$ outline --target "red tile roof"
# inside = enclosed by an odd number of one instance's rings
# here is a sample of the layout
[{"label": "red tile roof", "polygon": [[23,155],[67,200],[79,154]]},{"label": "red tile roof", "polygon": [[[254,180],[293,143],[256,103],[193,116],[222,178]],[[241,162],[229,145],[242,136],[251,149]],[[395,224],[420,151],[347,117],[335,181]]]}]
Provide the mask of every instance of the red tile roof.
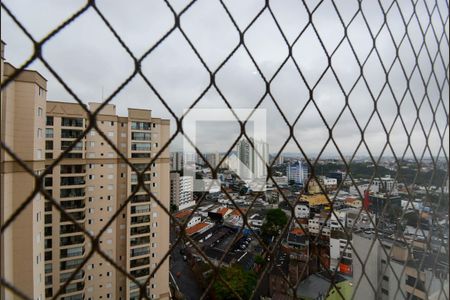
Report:
[{"label": "red tile roof", "polygon": [[222,215],[223,216],[227,213],[229,209],[225,207],[223,207],[219,209],[218,208],[217,213],[218,213]]},{"label": "red tile roof", "polygon": [[[242,216],[242,214],[238,211],[240,210],[235,209],[230,213],[233,215],[238,216]],[[241,209],[242,213],[245,214],[246,210],[247,209]]]},{"label": "red tile roof", "polygon": [[186,233],[187,235],[191,235],[210,225],[207,223],[199,223],[191,227],[186,229]]},{"label": "red tile roof", "polygon": [[181,211],[173,215],[175,218],[180,219],[188,217],[193,211],[194,210],[185,210]]},{"label": "red tile roof", "polygon": [[304,231],[300,228],[296,227],[298,228],[294,228],[289,232],[296,235],[303,235],[304,233]]}]

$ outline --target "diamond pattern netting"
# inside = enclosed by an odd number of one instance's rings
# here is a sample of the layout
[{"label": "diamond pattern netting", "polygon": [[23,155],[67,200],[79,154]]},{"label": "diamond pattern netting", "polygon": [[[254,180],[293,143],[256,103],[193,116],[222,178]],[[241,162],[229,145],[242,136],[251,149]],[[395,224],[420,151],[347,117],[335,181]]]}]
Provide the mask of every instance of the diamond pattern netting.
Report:
[{"label": "diamond pattern netting", "polygon": [[[293,144],[304,157],[311,172],[308,182],[318,180],[317,166],[325,151],[332,147],[344,164],[347,179],[356,187],[352,166],[357,153],[365,150],[374,166],[369,185],[382,176],[378,170],[383,156],[392,155],[395,160],[396,170],[395,179],[402,183],[406,174],[401,173],[406,157],[412,156],[417,172],[411,183],[416,184],[425,157],[431,157],[433,170],[424,191],[431,204],[431,187],[441,160],[448,166],[448,154],[444,139],[449,134],[447,101],[449,81],[448,48],[448,1],[373,1],[369,13],[368,2],[358,2],[354,10],[345,10],[333,1],[299,1],[305,20],[299,20],[298,33],[286,32],[284,20],[275,12],[272,2],[267,1],[259,8],[246,26],[242,26],[226,2],[220,0],[220,8],[226,15],[239,39],[222,61],[213,69],[200,52],[181,23],[182,18],[196,5],[194,0],[177,13],[170,1],[163,1],[173,15],[173,25],[140,56],[136,56],[99,7],[95,1],[89,1],[71,16],[40,40],[34,38],[13,11],[2,2],[2,9],[34,45],[33,54],[8,78],[1,83],[2,90],[15,79],[33,62],[40,61],[89,116],[89,123],[82,136],[78,137],[42,174],[35,174],[17,154],[2,140],[1,147],[35,179],[35,189],[1,226],[2,235],[38,193],[42,194],[60,214],[68,219],[89,239],[91,246],[83,261],[52,297],[57,299],[75,276],[95,253],[99,255],[140,287],[140,297],[147,299],[146,285],[180,242],[189,241],[213,271],[212,277],[201,298],[207,298],[216,280],[222,283],[236,299],[242,298],[230,285],[220,273],[220,267],[231,247],[245,227],[250,228],[251,234],[263,249],[263,254],[271,259],[258,275],[258,280],[250,298],[254,297],[269,272],[278,271],[294,296],[301,280],[293,283],[280,267],[275,264],[277,253],[290,227],[294,223],[303,230],[312,244],[317,244],[327,221],[334,217],[344,230],[346,246],[351,247],[355,259],[363,266],[361,278],[354,278],[353,290],[357,290],[363,278],[367,279],[371,290],[378,294],[382,286],[371,282],[365,271],[367,261],[377,241],[381,242],[376,221],[369,216],[369,220],[376,231],[366,256],[361,256],[350,239],[354,228],[345,228],[333,208],[336,198],[330,198],[323,187],[318,185],[331,207],[317,236],[312,236],[300,221],[294,217],[295,207],[301,200],[304,190],[291,202],[273,178],[271,170],[276,160],[289,144]],[[208,91],[215,91],[228,109],[232,111],[240,127],[240,134],[228,148],[228,155],[242,137],[254,146],[246,131],[246,125],[251,116],[244,121],[238,119],[229,98],[218,84],[217,75],[239,51],[243,51],[250,59],[252,65],[265,86],[264,92],[252,108],[256,110],[267,102],[272,103],[275,111],[279,113],[289,132],[272,163],[267,165],[268,176],[292,213],[277,239],[268,245],[248,224],[248,215],[260,194],[256,192],[248,209],[244,213],[223,186],[221,191],[243,218],[243,224],[216,266],[194,240],[184,233],[189,220],[180,223],[153,193],[144,184],[143,175],[178,136],[185,136],[216,177],[219,166],[224,162],[226,154],[218,166],[213,167],[183,130],[183,121],[191,109],[196,108]],[[91,130],[96,130],[128,166],[138,174],[138,186],[97,235],[90,235],[43,187],[44,178]],[[84,102],[42,54],[43,46],[88,11],[95,13],[134,62],[134,69],[115,89],[95,112],[90,112]],[[97,125],[96,118],[103,107],[114,99],[134,78],[141,78],[176,122],[176,130],[143,170],[139,172]],[[102,235],[127,206],[139,188],[144,189],[156,204],[163,209],[180,234],[150,274],[145,283],[139,282],[102,250],[99,242]],[[184,114],[177,116],[169,102],[140,67],[175,32],[180,34],[210,77],[208,84],[195,99]],[[279,37],[277,44],[287,51],[280,65],[269,73],[256,58],[255,51],[246,41],[249,32],[257,27],[257,22],[264,17],[268,20]],[[307,90],[308,97],[291,123],[272,88],[274,83],[287,64],[293,64],[301,85]],[[329,135],[314,159],[310,159],[301,140],[296,134],[299,124],[308,109],[315,111]],[[342,145],[334,135],[344,115],[350,119],[360,136],[352,155],[346,156],[341,149]],[[332,81],[344,103],[335,110],[335,118],[331,118],[317,99],[317,93],[325,81]],[[293,53],[303,49],[305,43],[313,43],[324,68],[318,66],[319,73],[312,76],[307,72],[303,60]],[[362,121],[357,110],[357,103],[350,100],[358,88],[363,88],[373,108],[367,116],[367,121]],[[372,123],[378,123],[385,140],[380,153],[374,153],[369,142]],[[344,74],[334,66],[344,48],[346,58],[358,71],[353,73],[351,80],[343,80]],[[334,282],[338,271],[330,271],[319,255],[311,253],[301,271],[303,275],[309,262],[316,259],[331,279],[331,288],[335,288],[341,298],[346,299]],[[317,16],[325,11],[331,13],[337,25],[332,38],[325,33],[324,25],[317,21]],[[382,112],[386,94],[392,97],[396,113],[391,121]],[[388,260],[384,272],[391,269],[398,284],[395,293],[407,298],[399,286],[406,267],[398,275]],[[2,277],[0,283],[19,297],[30,299],[13,283]],[[395,48],[394,57],[387,57],[380,50],[381,35],[389,37],[383,44]],[[365,43],[354,38],[350,32],[356,26],[364,27]],[[423,149],[413,146],[412,137],[418,134],[425,144]],[[406,186],[408,205],[413,205],[415,191]],[[398,130],[407,143],[399,147],[394,143]],[[421,83],[424,92],[420,95],[410,83]],[[206,198],[204,193],[192,210],[194,214]],[[440,140],[437,151],[430,146],[430,138]],[[377,71],[385,80],[375,82],[371,75]],[[449,299],[443,288],[443,280],[439,278],[442,290],[438,297]],[[371,19],[374,14],[381,15],[381,21],[374,25]],[[431,125],[424,120],[424,109],[432,117]],[[415,115],[401,114],[405,108],[415,110]],[[437,98],[426,93],[433,88],[438,90]],[[441,190],[438,207],[447,200]],[[427,249],[432,249],[431,237],[425,241]],[[382,247],[384,253],[389,259],[391,252]],[[393,78],[400,75],[401,87]],[[397,238],[410,244],[400,233]],[[422,256],[417,271],[425,263]],[[398,222],[404,219],[406,212],[402,212]],[[438,255],[433,263],[433,270],[438,262]],[[449,254],[441,238],[441,246]],[[412,28],[421,34],[411,34]],[[412,243],[419,233],[417,228]],[[361,207],[358,217],[365,211]],[[342,182],[336,190],[342,190]],[[389,208],[383,207],[383,215]],[[408,246],[408,254],[414,251]]]}]

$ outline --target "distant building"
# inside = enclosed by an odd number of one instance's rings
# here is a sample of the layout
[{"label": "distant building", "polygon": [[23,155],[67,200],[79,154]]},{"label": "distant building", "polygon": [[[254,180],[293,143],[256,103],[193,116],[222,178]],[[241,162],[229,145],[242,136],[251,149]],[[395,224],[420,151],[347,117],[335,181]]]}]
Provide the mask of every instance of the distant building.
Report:
[{"label": "distant building", "polygon": [[367,194],[366,197],[368,196],[368,210],[377,215],[383,214],[384,213],[382,212],[387,213],[393,209],[394,208],[401,208],[401,197],[397,195],[392,195],[377,193],[371,194]]},{"label": "distant building", "polygon": [[293,181],[297,184],[305,184],[308,179],[308,166],[303,162],[299,160],[296,161],[288,164],[286,171],[287,175],[289,181]]},{"label": "distant building", "polygon": [[309,194],[320,194],[322,193],[322,189],[324,189],[323,184],[321,189],[320,179],[319,181],[314,178],[312,178],[308,183],[307,190]]},{"label": "distant building", "polygon": [[367,191],[378,193],[379,191],[379,186],[372,183],[370,186],[368,182],[366,183],[361,183],[356,186],[352,185],[349,188],[349,192],[351,195],[360,196],[360,195],[363,196],[366,190]]},{"label": "distant building", "polygon": [[294,211],[296,219],[297,218],[309,218],[310,214],[310,210],[308,205],[306,204],[297,204]]},{"label": "distant building", "polygon": [[333,214],[331,215],[330,226],[331,233],[330,234],[330,240],[329,244],[330,248],[330,270],[334,271],[335,270],[343,274],[351,276],[352,274],[352,249],[351,245],[352,239],[352,235],[349,230],[345,233],[344,228],[346,225],[346,211],[336,211],[337,217]]},{"label": "distant building", "polygon": [[373,185],[377,187],[379,191],[379,192],[388,193],[392,195],[396,195],[398,194],[398,190],[397,181],[389,175],[384,176],[386,177],[379,178],[375,178],[373,181]]},{"label": "distant building", "polygon": [[184,167],[184,153],[182,152],[171,152],[170,155],[170,163],[171,171],[182,171]]},{"label": "distant building", "polygon": [[182,176],[177,172],[170,172],[170,201],[171,205],[176,205],[179,211],[195,205],[195,201],[193,199],[193,176]]},{"label": "distant building", "polygon": [[[269,180],[275,183],[280,187],[286,187],[288,184],[289,183],[288,178],[287,176],[273,176],[271,180]],[[274,183],[273,185],[275,185]]]},{"label": "distant building", "polygon": [[265,178],[267,175],[267,168],[266,166],[269,162],[269,153],[268,144],[262,141],[258,141],[251,139],[254,146],[254,149],[247,139],[241,139],[237,144],[236,148],[237,152],[237,156],[241,163],[239,171],[241,179],[250,178]]},{"label": "distant building", "polygon": [[[208,163],[210,164],[212,168],[217,168],[217,167],[219,164],[220,160],[220,156],[218,152],[214,152],[216,153],[204,153],[203,155]],[[206,164],[200,157],[200,160],[202,160],[202,164],[206,165]]]},{"label": "distant building", "polygon": [[334,171],[336,172],[331,172],[327,174],[327,177],[332,178],[338,179],[337,180],[337,184],[339,185],[344,179],[346,175],[346,173],[341,171]]},{"label": "distant building", "polygon": [[329,191],[335,190],[337,187],[338,186],[337,179],[334,178],[322,177],[323,184],[326,190]]}]

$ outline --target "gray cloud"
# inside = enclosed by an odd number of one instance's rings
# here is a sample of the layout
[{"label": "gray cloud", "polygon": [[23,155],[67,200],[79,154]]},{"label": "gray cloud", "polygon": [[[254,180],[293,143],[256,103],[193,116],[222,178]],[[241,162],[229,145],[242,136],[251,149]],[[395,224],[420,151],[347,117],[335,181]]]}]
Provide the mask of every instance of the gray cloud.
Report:
[{"label": "gray cloud", "polygon": [[[394,100],[404,101],[400,109],[408,132],[412,130],[416,115],[416,104],[427,135],[433,120],[430,104],[434,107],[442,97],[444,104],[438,107],[435,118],[448,154],[448,82],[444,83],[448,68],[448,21],[443,29],[436,11],[430,16],[435,32],[430,29],[423,35],[429,21],[425,6],[420,1],[416,9],[419,21],[414,18],[407,30],[412,46],[403,37],[405,30],[401,16],[395,5],[386,17],[392,33],[383,24],[384,16],[376,1],[363,1],[362,8],[369,27],[359,13],[348,28],[348,37],[334,54],[331,63],[359,124],[364,128],[374,107],[372,97],[379,98],[377,108],[388,130],[393,126],[390,139],[396,153],[402,154],[407,144],[407,137],[399,118],[393,123],[397,114],[397,105]],[[55,70],[84,101],[100,101],[111,94],[132,72],[134,66],[132,60],[94,11],[91,9],[44,46],[44,57]],[[293,130],[306,153],[313,154],[321,150],[328,137],[328,132],[312,102],[304,109],[309,97],[309,88],[314,88],[313,98],[331,127],[347,101],[330,69],[316,86],[317,81],[329,64],[313,27],[309,26],[297,42],[292,53],[306,81],[302,79],[291,59],[287,62],[271,83],[270,91],[291,124],[303,109],[305,111]],[[177,28],[142,64],[143,72],[174,112],[179,116],[209,85],[209,75]],[[122,1],[97,1],[99,8],[134,54],[139,57],[173,26],[173,16],[163,1],[134,1],[132,5]],[[181,19],[181,26],[210,69],[214,71],[239,42],[239,35],[218,1],[200,1],[192,6]],[[217,86],[232,106],[238,108],[253,108],[265,93],[265,84],[242,45],[224,67],[217,72],[216,79]],[[244,41],[268,81],[286,58],[289,49],[267,9],[246,33]],[[43,38],[49,31],[84,4],[80,2],[45,1],[3,1],[37,40]],[[171,115],[141,78],[136,77],[113,100],[121,114],[125,114],[127,107],[140,107],[152,109],[154,115],[171,119]],[[308,14],[300,1],[272,1],[270,5],[289,43],[293,42],[308,23]],[[332,53],[344,35],[344,30],[331,2],[325,0],[314,14],[312,19],[328,53]],[[7,43],[6,59],[19,67],[32,54],[32,45],[2,9],[2,39]],[[266,96],[260,108],[267,108],[270,152],[278,152],[289,135],[288,127],[270,98]],[[346,154],[353,153],[361,137],[348,107],[332,132],[340,149]],[[264,5],[264,1],[235,1],[225,1],[240,29],[244,29]],[[369,147],[378,155],[386,142],[386,136],[377,115],[367,125],[365,137]],[[48,79],[49,100],[74,101],[71,97],[40,62],[31,65]],[[205,145],[217,145],[219,151],[224,150],[233,138],[219,138],[223,136],[234,136],[234,130],[218,126],[214,133],[204,132]],[[225,104],[213,87],[200,101],[198,107],[209,108],[224,108]],[[337,5],[344,24],[348,23],[358,9],[358,1],[339,1]],[[419,123],[415,125],[411,139],[414,151],[421,153],[427,143]],[[434,124],[428,142],[434,156],[438,152],[442,141]],[[414,10],[406,1],[399,3],[403,16],[407,21]],[[421,47],[424,38],[433,60],[438,49],[442,52],[433,65],[425,48]],[[177,13],[182,10],[187,1],[171,1]],[[383,68],[388,69],[395,62],[388,79],[391,87],[385,86],[386,77]],[[284,150],[292,153],[298,149],[291,141]],[[324,152],[329,155],[337,153],[334,146],[329,145]],[[363,79],[358,79],[361,71],[358,62],[365,63],[362,71],[369,88]],[[373,51],[371,33],[378,36],[375,42],[378,53]],[[445,30],[446,37],[436,42],[434,32],[439,38]],[[396,56],[396,47],[402,43],[399,49],[401,64]],[[179,149],[181,144],[179,140],[172,145],[172,149]],[[442,13],[446,13],[445,2],[439,3]],[[309,9],[314,9],[315,1],[308,1]],[[408,91],[405,74],[411,77]],[[367,152],[362,149],[357,153],[363,155]],[[415,53],[419,56],[417,69]],[[424,94],[428,96],[421,105]]]}]

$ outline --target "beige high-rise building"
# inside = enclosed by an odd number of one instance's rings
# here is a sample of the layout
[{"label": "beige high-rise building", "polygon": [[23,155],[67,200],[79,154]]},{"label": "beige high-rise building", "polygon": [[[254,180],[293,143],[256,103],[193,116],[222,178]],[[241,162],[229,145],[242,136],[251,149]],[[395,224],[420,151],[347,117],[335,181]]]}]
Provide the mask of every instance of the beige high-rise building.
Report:
[{"label": "beige high-rise building", "polygon": [[[74,220],[94,237],[101,233],[98,245],[105,254],[140,282],[144,283],[169,249],[169,217],[142,188],[132,195],[138,184],[138,176],[96,130],[90,130],[44,179],[44,188]],[[90,238],[41,196],[37,196],[14,224],[11,230],[2,235],[2,276],[35,299],[43,299],[55,296],[62,285],[90,254],[92,248]],[[2,95],[2,140],[38,172],[51,165],[78,137],[82,136],[89,122],[88,114],[80,104],[46,101],[45,80],[36,72],[26,71]],[[128,117],[117,116],[114,105],[105,105],[97,116],[97,126],[138,171],[142,171],[169,138],[169,121],[153,117],[150,110],[128,109]],[[139,299],[139,288],[99,254],[95,251],[63,292],[59,294],[59,299]],[[14,162],[2,150],[2,223],[33,189],[33,178],[20,170]],[[145,185],[169,210],[170,190],[169,171],[169,151],[165,150],[143,175]],[[169,262],[167,258],[148,282],[147,293],[153,299],[169,299]],[[5,63],[5,77],[13,71],[13,67]],[[96,111],[100,103],[89,103],[89,111]],[[118,210],[118,214],[112,223],[108,223]],[[130,196],[132,201],[123,206]],[[23,77],[24,83],[18,80]]]},{"label": "beige high-rise building", "polygon": [[[21,158],[31,170],[37,174],[43,170],[45,166],[44,156],[45,142],[44,136],[45,124],[46,80],[38,72],[25,70],[1,92],[0,119],[0,128],[1,140]],[[33,299],[45,299],[44,284],[45,277],[44,270],[44,197],[37,193],[25,208],[1,234],[0,243],[0,271],[2,278],[18,287]],[[2,226],[12,217],[13,212],[21,206],[31,194],[35,186],[34,178],[21,167],[4,149],[0,147],[0,219]],[[1,78],[2,82],[17,70],[11,65],[4,62],[4,43],[1,42]],[[0,299],[14,299],[13,294],[2,286],[0,292]]]}]

